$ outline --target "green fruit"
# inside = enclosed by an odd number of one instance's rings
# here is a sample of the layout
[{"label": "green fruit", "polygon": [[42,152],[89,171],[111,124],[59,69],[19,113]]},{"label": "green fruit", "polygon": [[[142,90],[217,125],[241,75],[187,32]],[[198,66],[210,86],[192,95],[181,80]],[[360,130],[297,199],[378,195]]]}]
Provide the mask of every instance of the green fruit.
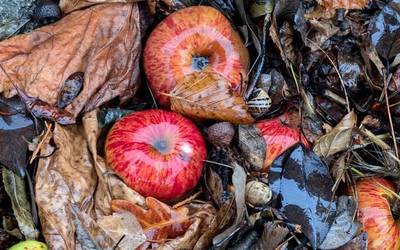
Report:
[{"label": "green fruit", "polygon": [[38,241],[32,240],[26,240],[28,241],[23,241],[18,243],[10,248],[9,250],[48,250],[48,247],[43,243]]}]

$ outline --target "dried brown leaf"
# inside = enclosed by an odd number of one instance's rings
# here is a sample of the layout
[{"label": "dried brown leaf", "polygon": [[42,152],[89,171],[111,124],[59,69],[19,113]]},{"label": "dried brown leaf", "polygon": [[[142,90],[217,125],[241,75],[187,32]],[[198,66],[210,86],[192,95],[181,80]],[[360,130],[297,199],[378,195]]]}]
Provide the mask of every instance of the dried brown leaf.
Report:
[{"label": "dried brown leaf", "polygon": [[82,92],[65,109],[76,116],[82,109],[90,110],[117,96],[124,100],[133,95],[138,87],[140,44],[139,8],[136,4],[102,4],[69,14],[53,25],[48,25],[23,35],[16,36],[10,39],[0,42],[0,62],[10,77],[10,80],[1,70],[0,75],[0,91],[9,97],[17,93],[10,81],[12,81],[29,96],[38,98],[51,105],[56,105],[58,94],[63,86],[64,81],[74,72],[84,72],[85,76]]},{"label": "dried brown leaf", "polygon": [[352,132],[357,122],[357,118],[356,114],[352,111],[343,118],[330,132],[318,139],[318,140],[315,144],[313,149],[316,154],[320,156],[327,157],[339,152],[343,151],[349,147],[352,139]]},{"label": "dried brown leaf", "polygon": [[289,232],[289,230],[285,227],[280,226],[272,222],[268,222],[265,226],[263,233],[261,237],[258,241],[254,249],[257,250],[272,250],[276,249],[279,245],[285,238]]},{"label": "dried brown leaf", "polygon": [[75,237],[76,229],[74,223],[74,215],[71,208],[72,203],[80,204],[80,212],[89,213],[93,206],[93,200],[92,196],[94,192],[96,184],[96,177],[93,168],[85,139],[82,135],[80,129],[76,126],[62,127],[56,124],[53,134],[53,139],[57,150],[47,142],[41,151],[41,155],[49,155],[55,150],[54,154],[50,157],[40,159],[36,177],[36,200],[41,220],[42,232],[50,248],[55,249],[75,249],[78,245]]},{"label": "dried brown leaf", "polygon": [[60,8],[64,14],[69,13],[75,10],[81,9],[92,5],[104,3],[125,3],[138,2],[143,0],[60,0],[59,5]]},{"label": "dried brown leaf", "polygon": [[337,190],[338,186],[341,182],[345,182],[345,178],[346,162],[346,154],[344,153],[336,160],[334,162],[331,168],[331,173],[335,180],[335,183],[332,189],[332,191],[333,191]]},{"label": "dried brown leaf", "polygon": [[170,96],[171,108],[174,111],[194,118],[219,120],[226,121],[237,124],[254,122],[254,120],[247,110],[247,106],[243,98],[236,92],[231,89],[229,81],[217,73],[196,72],[185,76],[182,80],[178,82],[176,86],[169,95]]},{"label": "dried brown leaf", "polygon": [[369,0],[317,0],[318,3],[327,9],[361,9],[367,7]]}]

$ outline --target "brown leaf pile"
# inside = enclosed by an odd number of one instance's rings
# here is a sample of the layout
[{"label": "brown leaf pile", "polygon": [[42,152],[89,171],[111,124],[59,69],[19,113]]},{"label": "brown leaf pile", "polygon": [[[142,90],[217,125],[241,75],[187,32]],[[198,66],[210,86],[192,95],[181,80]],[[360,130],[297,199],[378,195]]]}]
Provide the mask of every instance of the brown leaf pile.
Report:
[{"label": "brown leaf pile", "polygon": [[[30,96],[38,98],[53,105],[57,103],[57,96],[62,87],[65,80],[72,74],[76,72],[84,72],[84,81],[82,91],[66,109],[76,116],[83,109],[88,111],[117,96],[124,100],[134,95],[138,87],[140,47],[140,35],[139,10],[136,4],[113,3],[97,5],[80,11],[76,11],[66,16],[54,24],[45,26],[30,33],[14,37],[0,42],[0,62],[14,83]],[[7,97],[14,96],[16,92],[9,79],[4,73],[0,71],[0,92],[4,92]]]},{"label": "brown leaf pile", "polygon": [[[50,145],[50,137],[42,148],[41,155],[52,156],[40,159],[36,177],[36,202],[38,206],[42,227],[42,231],[47,243],[51,249],[80,249],[94,246],[101,249],[112,249],[125,234],[124,238],[119,245],[121,250],[128,245],[133,248],[142,244],[145,239],[142,229],[134,216],[125,213],[112,213],[110,203],[112,199],[123,199],[141,203],[143,198],[130,189],[121,181],[114,176],[106,174],[104,161],[93,148],[96,144],[98,132],[97,127],[96,110],[87,114],[84,118],[84,126],[72,126],[64,127],[56,125],[52,135],[55,146]],[[118,192],[118,196],[113,195]]]},{"label": "brown leaf pile", "polygon": [[327,9],[361,9],[367,7],[369,0],[317,0],[317,2]]},{"label": "brown leaf pile", "polygon": [[241,124],[253,123],[254,120],[248,111],[248,108],[242,96],[238,93],[232,90],[229,81],[220,75],[215,73],[195,72],[184,77],[184,79],[178,82],[176,86],[169,95],[170,96],[171,108],[174,111],[190,117],[204,119],[211,119],[232,122],[230,123]]},{"label": "brown leaf pile", "polygon": [[[182,206],[175,208],[173,208],[162,202],[152,197],[146,197],[146,209],[134,203],[124,200],[112,200],[112,209],[118,212],[129,211],[137,218],[143,228],[148,241],[142,245],[137,249],[145,249],[157,247],[161,247],[161,249],[192,249],[200,237],[214,217],[215,212],[212,206],[207,204],[200,207],[195,207],[195,214],[190,214],[190,210],[188,206]],[[167,239],[175,239],[167,242]]]}]

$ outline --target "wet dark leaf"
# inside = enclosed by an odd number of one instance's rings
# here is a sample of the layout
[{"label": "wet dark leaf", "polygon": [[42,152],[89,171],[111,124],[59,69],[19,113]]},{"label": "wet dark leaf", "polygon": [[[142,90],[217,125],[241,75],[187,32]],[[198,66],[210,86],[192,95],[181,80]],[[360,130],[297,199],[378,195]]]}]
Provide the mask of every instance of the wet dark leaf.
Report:
[{"label": "wet dark leaf", "polygon": [[84,73],[82,72],[76,72],[72,74],[65,80],[65,81],[58,96],[57,102],[57,106],[60,108],[64,108],[68,105],[73,101],[75,97],[77,97],[81,90],[82,90],[84,78]]},{"label": "wet dark leaf", "polygon": [[254,249],[257,250],[273,250],[277,248],[278,246],[285,238],[288,235],[289,231],[286,227],[283,227],[271,222],[268,222],[265,226],[263,233],[261,237],[258,241]]},{"label": "wet dark leaf", "polygon": [[133,110],[114,108],[105,108],[107,109],[103,109],[100,111],[99,120],[100,126],[103,127],[107,126],[107,125],[112,123],[130,113],[134,112]]},{"label": "wet dark leaf", "polygon": [[400,52],[400,0],[394,0],[389,2],[376,17],[371,23],[370,27],[371,39],[372,44],[376,47],[377,52],[383,57],[387,59],[391,58],[395,56]]},{"label": "wet dark leaf", "polygon": [[347,196],[341,196],[338,200],[337,214],[333,223],[325,239],[319,248],[324,249],[335,249],[345,244],[352,239],[357,233],[361,225],[357,222],[354,219],[357,212],[357,204],[353,197]]},{"label": "wet dark leaf", "polygon": [[306,150],[303,145],[297,145],[283,154],[274,161],[271,167],[269,178],[270,186],[274,195],[282,205],[280,209],[290,222],[301,225],[303,231],[310,241],[313,247],[318,247],[324,240],[334,220],[336,209],[336,203],[330,201],[334,198],[331,190],[334,183],[329,173],[329,169],[313,151]]},{"label": "wet dark leaf", "polygon": [[7,99],[0,100],[0,111],[6,113],[13,115],[0,115],[0,146],[1,150],[0,159],[0,163],[12,170],[20,176],[25,176],[25,171],[24,169],[27,163],[27,148],[28,146],[27,141],[31,141],[33,138],[35,133],[33,121],[23,114],[15,113],[21,110],[21,105],[23,106],[22,102],[15,98],[7,100]]},{"label": "wet dark leaf", "polygon": [[252,248],[255,243],[257,243],[258,240],[260,236],[260,234],[259,230],[255,229],[256,228],[243,227],[235,236],[230,242],[227,248],[229,250],[239,250]]},{"label": "wet dark leaf", "polygon": [[223,205],[224,197],[224,190],[221,178],[220,177],[210,166],[206,170],[205,180],[206,182],[206,186],[211,195],[212,198],[215,203],[219,206]]},{"label": "wet dark leaf", "polygon": [[342,77],[345,86],[353,90],[357,89],[357,85],[360,77],[361,75],[361,67],[358,63],[353,55],[348,50],[344,49],[343,49],[338,52],[338,65],[339,71]]}]

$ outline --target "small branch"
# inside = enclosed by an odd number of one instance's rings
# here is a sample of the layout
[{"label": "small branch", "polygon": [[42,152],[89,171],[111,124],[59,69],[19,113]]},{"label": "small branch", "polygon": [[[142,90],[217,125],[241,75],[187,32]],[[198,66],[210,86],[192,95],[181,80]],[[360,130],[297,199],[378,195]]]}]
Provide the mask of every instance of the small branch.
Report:
[{"label": "small branch", "polygon": [[386,77],[386,73],[385,72],[383,76],[384,80],[384,95],[387,111],[389,121],[392,137],[393,140],[396,157],[399,158],[399,154],[397,145],[396,136],[394,130],[392,119],[389,102],[388,93],[387,94],[388,83],[391,77],[391,75],[388,76],[390,77]]}]

